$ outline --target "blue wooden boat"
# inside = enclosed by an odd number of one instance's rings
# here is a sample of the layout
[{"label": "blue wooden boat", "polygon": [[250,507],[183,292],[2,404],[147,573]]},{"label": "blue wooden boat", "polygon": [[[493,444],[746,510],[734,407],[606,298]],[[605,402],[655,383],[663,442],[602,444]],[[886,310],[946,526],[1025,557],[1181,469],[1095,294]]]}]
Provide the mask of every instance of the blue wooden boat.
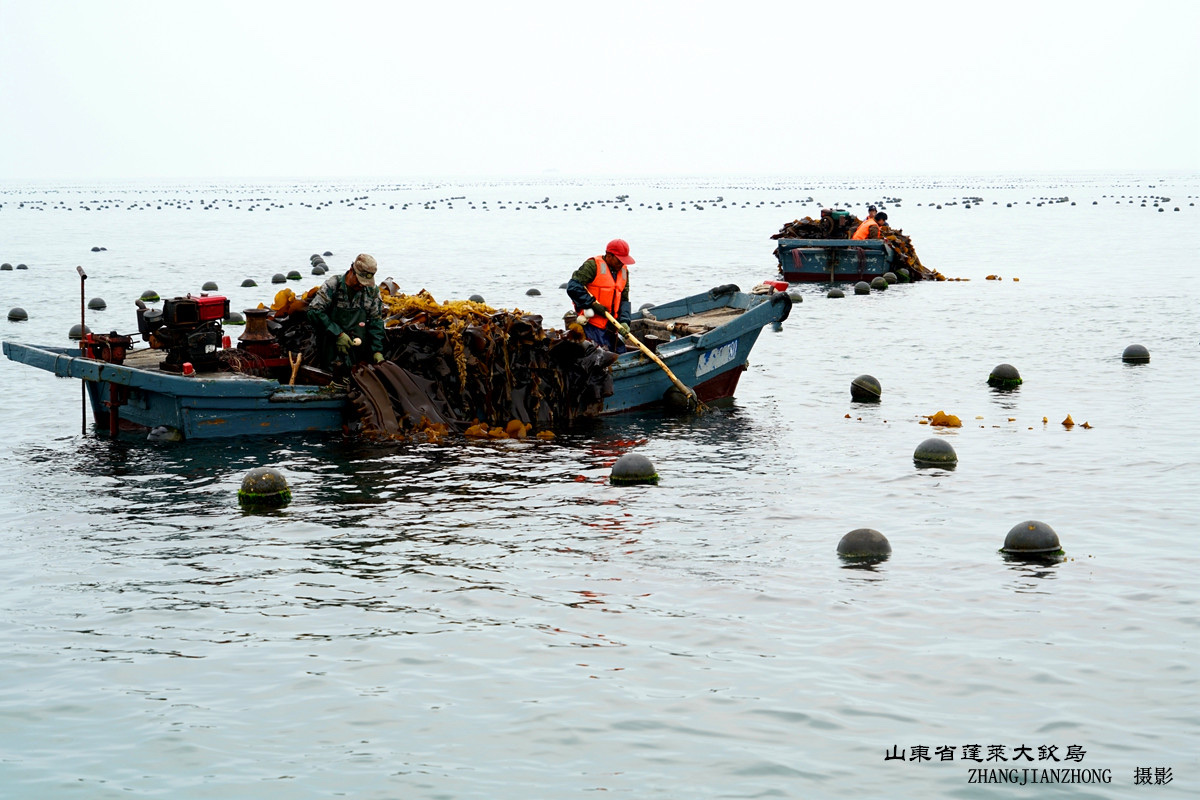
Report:
[{"label": "blue wooden boat", "polygon": [[776,255],[782,277],[790,283],[803,282],[825,282],[868,281],[889,271],[895,271],[905,265],[894,248],[884,240],[814,239],[781,238],[777,240]]},{"label": "blue wooden boat", "polygon": [[[654,351],[679,379],[693,390],[700,401],[707,403],[733,398],[741,374],[747,367],[747,359],[764,326],[783,322],[790,313],[792,301],[786,293],[756,294],[742,293],[731,285],[664,304],[632,315],[631,329],[651,329],[648,318],[675,331],[673,338],[657,346]],[[621,355],[612,367],[614,394],[604,402],[604,414],[659,406],[672,384],[668,376],[655,364],[639,352],[632,351]]]},{"label": "blue wooden boat", "polygon": [[[96,424],[116,435],[119,428],[140,430],[166,428],[185,439],[342,430],[349,405],[345,390],[330,386],[291,385],[272,379],[232,372],[184,373],[160,369],[164,356],[162,349],[128,349],[118,363],[84,355],[79,347],[38,346],[5,341],[2,350],[9,359],[51,372],[57,376],[84,380]],[[791,300],[785,293],[765,294],[742,293],[731,285],[640,311],[633,316],[642,330],[674,329],[669,339],[656,346],[656,353],[684,383],[693,388],[701,401],[708,403],[732,397],[750,352],[764,326],[784,321],[790,312]],[[662,370],[638,351],[622,354],[611,367],[614,393],[603,401],[602,415],[660,405],[672,383]]]}]

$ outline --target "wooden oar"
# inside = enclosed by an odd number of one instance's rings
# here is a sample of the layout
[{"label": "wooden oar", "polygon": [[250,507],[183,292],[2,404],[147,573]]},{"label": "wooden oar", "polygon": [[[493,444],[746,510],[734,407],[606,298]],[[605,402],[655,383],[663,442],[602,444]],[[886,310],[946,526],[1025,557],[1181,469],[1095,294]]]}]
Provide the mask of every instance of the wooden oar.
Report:
[{"label": "wooden oar", "polygon": [[[694,390],[684,384],[657,355],[629,332],[622,337],[625,341],[633,344],[646,356],[662,369],[672,382],[686,397],[689,410],[703,411],[708,409],[699,399]],[[618,321],[609,311],[605,310],[605,317],[615,326],[621,325]]]}]

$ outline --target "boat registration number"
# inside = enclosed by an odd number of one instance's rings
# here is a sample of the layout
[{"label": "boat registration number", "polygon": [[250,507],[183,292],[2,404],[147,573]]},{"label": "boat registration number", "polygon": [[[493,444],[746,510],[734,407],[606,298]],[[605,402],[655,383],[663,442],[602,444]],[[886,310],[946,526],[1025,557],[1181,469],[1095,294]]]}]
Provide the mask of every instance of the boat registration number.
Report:
[{"label": "boat registration number", "polygon": [[699,377],[732,363],[737,358],[738,342],[736,339],[706,352],[700,356],[695,374]]}]

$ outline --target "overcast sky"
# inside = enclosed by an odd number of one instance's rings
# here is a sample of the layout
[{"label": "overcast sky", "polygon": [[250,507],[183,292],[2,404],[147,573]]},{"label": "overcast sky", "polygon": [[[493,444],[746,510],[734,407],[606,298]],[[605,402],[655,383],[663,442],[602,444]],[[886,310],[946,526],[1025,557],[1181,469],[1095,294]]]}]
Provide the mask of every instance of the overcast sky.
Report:
[{"label": "overcast sky", "polygon": [[648,174],[894,174],[1200,170],[1200,4],[1194,0],[1058,2],[672,2],[605,0],[598,2],[397,2],[285,0],[0,0],[0,183],[31,179],[322,177],[402,178],[433,175]]}]

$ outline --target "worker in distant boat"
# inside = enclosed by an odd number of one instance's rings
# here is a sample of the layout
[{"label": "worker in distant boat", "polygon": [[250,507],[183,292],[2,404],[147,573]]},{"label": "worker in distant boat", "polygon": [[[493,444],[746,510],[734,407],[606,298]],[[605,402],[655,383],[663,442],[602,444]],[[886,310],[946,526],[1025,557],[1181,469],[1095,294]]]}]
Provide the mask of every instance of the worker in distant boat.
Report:
[{"label": "worker in distant boat", "polygon": [[876,215],[875,220],[878,226],[878,230],[879,238],[883,238],[885,230],[888,228],[888,216],[886,212],[880,212]]},{"label": "worker in distant boat", "polygon": [[[852,240],[859,240],[879,238],[878,232],[877,209],[873,204],[868,207],[867,218],[862,221],[851,237]],[[872,227],[874,231],[872,236]]]},{"label": "worker in distant boat", "polygon": [[339,381],[346,377],[350,366],[361,361],[371,360],[375,363],[383,362],[384,340],[383,305],[374,277],[377,270],[377,259],[367,254],[359,254],[344,274],[333,275],[325,281],[308,305],[308,317],[318,335],[318,351],[324,368],[332,372]]},{"label": "worker in distant boat", "polygon": [[[614,239],[607,244],[605,253],[586,260],[572,275],[567,285],[567,292],[572,301],[588,339],[612,352],[623,353],[627,349],[620,338],[629,334],[630,309],[628,267],[636,262],[631,256],[628,243],[622,239]],[[614,326],[606,316],[606,312],[618,321]]]}]

